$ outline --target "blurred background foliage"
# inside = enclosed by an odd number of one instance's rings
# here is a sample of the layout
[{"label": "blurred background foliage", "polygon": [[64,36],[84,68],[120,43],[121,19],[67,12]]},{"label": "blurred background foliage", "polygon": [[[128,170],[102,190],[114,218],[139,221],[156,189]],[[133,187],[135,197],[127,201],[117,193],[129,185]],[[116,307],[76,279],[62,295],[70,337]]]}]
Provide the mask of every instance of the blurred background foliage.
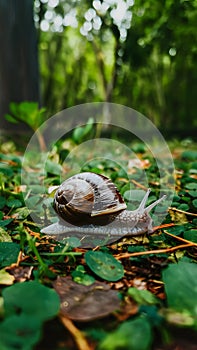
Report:
[{"label": "blurred background foliage", "polygon": [[[10,102],[33,101],[38,103],[46,108],[46,119],[61,110],[81,103],[103,101],[123,104],[139,111],[150,118],[163,133],[170,136],[195,136],[197,123],[196,113],[197,107],[197,100],[195,94],[197,90],[197,38],[196,34],[197,12],[197,0],[163,0],[159,1],[149,0],[71,0],[22,0],[16,5],[14,0],[0,1],[0,20],[5,30],[1,30],[0,41],[1,47],[5,49],[0,59],[0,73],[2,78],[0,85],[1,105],[0,109],[1,119],[9,110]],[[0,126],[6,128],[8,124],[4,123]],[[4,45],[8,39],[10,44]],[[7,75],[5,75],[7,65]]]}]

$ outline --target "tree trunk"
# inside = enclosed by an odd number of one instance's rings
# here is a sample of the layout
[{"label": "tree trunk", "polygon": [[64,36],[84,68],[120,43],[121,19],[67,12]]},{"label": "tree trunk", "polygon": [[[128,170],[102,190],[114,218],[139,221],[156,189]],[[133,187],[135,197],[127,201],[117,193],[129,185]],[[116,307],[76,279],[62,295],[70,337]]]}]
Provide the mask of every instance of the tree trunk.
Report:
[{"label": "tree trunk", "polygon": [[33,0],[0,0],[0,21],[1,25],[0,36],[0,46],[1,50],[0,61],[0,128],[6,135],[20,133],[25,129],[29,133],[31,131],[24,125],[14,125],[6,121],[4,116],[9,110],[9,106],[10,102],[32,101],[39,101],[39,80],[38,65],[37,42],[37,36],[33,18]]}]

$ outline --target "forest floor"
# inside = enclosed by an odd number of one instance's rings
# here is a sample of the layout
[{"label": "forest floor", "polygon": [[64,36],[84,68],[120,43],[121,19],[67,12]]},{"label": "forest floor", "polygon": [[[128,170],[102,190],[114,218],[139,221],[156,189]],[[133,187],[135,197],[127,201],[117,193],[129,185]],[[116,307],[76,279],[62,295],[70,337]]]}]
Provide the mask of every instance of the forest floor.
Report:
[{"label": "forest floor", "polygon": [[[154,233],[123,237],[110,244],[103,242],[91,249],[82,247],[78,236],[58,239],[40,233],[40,228],[46,223],[55,221],[55,215],[52,208],[53,194],[49,195],[45,189],[59,184],[61,174],[71,171],[62,158],[74,146],[72,142],[56,147],[48,156],[44,171],[36,163],[35,157],[31,167],[23,162],[23,153],[18,151],[11,142],[2,144],[0,150],[0,335],[0,350],[28,349],[41,350],[49,349],[58,350],[114,350],[118,349],[153,350],[197,350],[197,184],[197,151],[196,144],[188,139],[181,142],[175,141],[169,143],[175,169],[173,173],[167,168],[158,169],[158,165],[148,151],[140,144],[129,145],[139,160],[124,159],[126,172],[113,161],[98,159],[85,164],[81,170],[100,173],[110,177],[119,190],[130,210],[136,209],[147,188],[146,176],[152,191],[148,203],[149,204],[158,198],[161,183],[166,186],[164,191],[170,199],[170,205],[167,209],[159,204],[154,221]],[[135,195],[135,201],[130,201],[131,195]]]}]

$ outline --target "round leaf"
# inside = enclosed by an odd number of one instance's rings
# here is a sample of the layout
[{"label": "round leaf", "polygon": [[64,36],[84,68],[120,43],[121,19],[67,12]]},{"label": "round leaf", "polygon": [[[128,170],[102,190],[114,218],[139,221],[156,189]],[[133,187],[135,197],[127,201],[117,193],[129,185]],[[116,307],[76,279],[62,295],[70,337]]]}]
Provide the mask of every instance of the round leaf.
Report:
[{"label": "round leaf", "polygon": [[177,311],[181,312],[188,311],[192,316],[197,317],[197,300],[196,296],[197,286],[197,265],[193,263],[184,262],[180,262],[177,264],[172,264],[168,266],[168,268],[163,271],[163,280],[165,284],[165,289],[167,297],[167,302],[169,307]]},{"label": "round leaf", "polygon": [[108,334],[101,343],[98,349],[101,350],[113,350],[124,349],[147,350],[151,348],[152,338],[152,334],[151,327],[149,322],[146,318],[142,316],[135,319],[124,322],[113,332]]},{"label": "round leaf", "polygon": [[17,243],[11,242],[0,242],[0,267],[3,267],[8,266],[17,261],[19,252],[20,251],[20,247]]},{"label": "round leaf", "polygon": [[191,190],[188,192],[190,196],[195,197],[197,197],[197,190]]},{"label": "round leaf", "polygon": [[101,278],[108,281],[116,281],[120,279],[124,276],[124,269],[121,263],[115,259],[112,255],[106,253],[94,251],[89,251],[85,253],[85,260],[90,269],[97,275]]},{"label": "round leaf", "polygon": [[6,314],[12,314],[18,311],[32,316],[40,321],[44,321],[53,317],[58,313],[60,305],[59,297],[56,292],[52,289],[45,286],[36,281],[28,281],[30,282],[19,283],[11,286],[4,289],[2,293],[4,299],[4,303],[5,309]]},{"label": "round leaf", "polygon": [[14,207],[14,208],[18,208],[22,206],[22,202],[20,200],[13,198],[11,198],[6,201],[6,205],[11,208]]},{"label": "round leaf", "polygon": [[193,205],[196,209],[197,207],[197,199],[194,199],[192,202]]},{"label": "round leaf", "polygon": [[185,187],[188,189],[195,190],[197,190],[197,182],[191,182],[187,184],[186,185]]},{"label": "round leaf", "polygon": [[189,205],[185,203],[183,203],[179,205],[178,208],[179,209],[184,211],[188,211],[189,209]]},{"label": "round leaf", "polygon": [[19,315],[12,315],[8,317],[1,323],[0,328],[0,335],[1,333],[0,342],[0,349],[4,350],[23,349],[28,350],[32,350],[33,345],[34,345],[40,340],[41,334],[40,324],[37,320],[32,317],[23,314]]},{"label": "round leaf", "polygon": [[154,305],[158,303],[158,299],[156,298],[154,294],[147,290],[140,290],[134,287],[130,287],[128,290],[128,295],[134,299],[138,304],[143,305]]}]

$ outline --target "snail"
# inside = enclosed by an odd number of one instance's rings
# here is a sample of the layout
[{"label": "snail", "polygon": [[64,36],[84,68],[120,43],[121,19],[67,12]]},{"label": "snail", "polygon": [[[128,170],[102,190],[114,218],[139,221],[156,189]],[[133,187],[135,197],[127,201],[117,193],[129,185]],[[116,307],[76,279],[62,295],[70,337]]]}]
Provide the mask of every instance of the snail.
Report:
[{"label": "snail", "polygon": [[73,176],[63,182],[58,188],[54,197],[54,208],[59,217],[59,221],[42,229],[42,233],[54,236],[58,239],[62,239],[72,235],[81,239],[82,246],[87,247],[92,247],[98,245],[108,244],[116,241],[126,235],[139,235],[147,232],[149,233],[153,232],[152,219],[149,214],[152,209],[165,198],[165,195],[153,203],[146,207],[147,200],[150,193],[150,189],[148,189],[138,208],[133,211],[126,210],[127,207],[120,193],[117,188],[109,178],[103,175],[90,172],[84,172]]}]

